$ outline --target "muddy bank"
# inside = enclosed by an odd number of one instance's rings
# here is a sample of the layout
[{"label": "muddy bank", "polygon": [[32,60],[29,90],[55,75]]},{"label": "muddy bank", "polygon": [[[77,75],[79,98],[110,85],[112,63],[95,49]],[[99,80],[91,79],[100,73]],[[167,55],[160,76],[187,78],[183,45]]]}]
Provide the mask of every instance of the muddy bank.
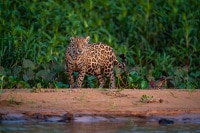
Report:
[{"label": "muddy bank", "polygon": [[200,124],[200,114],[189,114],[173,115],[168,116],[164,115],[141,116],[135,115],[137,116],[128,116],[124,117],[120,116],[111,116],[105,115],[107,116],[89,115],[75,115],[68,113],[60,114],[60,115],[41,113],[24,114],[16,113],[9,113],[7,114],[1,114],[0,117],[0,123],[20,123],[30,123],[30,124],[42,122],[64,123],[75,122],[87,123],[100,122],[116,122],[131,121],[129,120],[134,121],[135,124],[142,123],[146,123],[150,122],[153,123],[157,123],[161,125],[174,124],[184,124],[189,123],[196,124]]},{"label": "muddy bank", "polygon": [[196,114],[196,118],[200,113],[200,89],[193,92],[186,90],[129,90],[129,89],[121,91],[117,90],[109,90],[87,89],[76,89],[72,90],[68,89],[57,90],[53,89],[44,89],[40,92],[35,93],[25,89],[23,90],[7,90],[3,93],[0,93],[0,120],[10,120],[14,119],[19,120],[31,120],[54,121],[58,121],[65,122],[73,120],[75,118],[82,116],[88,116],[117,117],[134,117],[138,118],[147,119],[157,116],[162,116],[155,120],[171,116],[184,115],[182,116]]}]

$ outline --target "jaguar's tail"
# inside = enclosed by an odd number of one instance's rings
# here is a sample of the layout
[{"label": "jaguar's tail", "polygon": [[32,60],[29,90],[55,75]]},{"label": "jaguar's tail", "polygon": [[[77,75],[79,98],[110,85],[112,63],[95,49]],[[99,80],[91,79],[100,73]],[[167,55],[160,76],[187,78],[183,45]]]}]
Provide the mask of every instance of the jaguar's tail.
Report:
[{"label": "jaguar's tail", "polygon": [[124,54],[120,54],[119,56],[122,60],[122,64],[121,64],[123,69],[124,69],[125,72],[126,70],[126,65],[127,61],[126,63],[126,58]]},{"label": "jaguar's tail", "polygon": [[125,72],[126,70],[126,58],[124,54],[120,54],[119,56],[122,60],[122,63],[119,63],[116,59],[115,64],[115,65],[124,70]]}]

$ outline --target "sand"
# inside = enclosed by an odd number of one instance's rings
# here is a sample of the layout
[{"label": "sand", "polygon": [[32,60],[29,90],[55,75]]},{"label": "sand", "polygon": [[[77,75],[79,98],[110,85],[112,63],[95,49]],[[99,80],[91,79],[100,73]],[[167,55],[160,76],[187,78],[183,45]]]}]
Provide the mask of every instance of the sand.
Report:
[{"label": "sand", "polygon": [[149,90],[127,89],[124,90],[110,89],[105,90],[95,89],[43,89],[39,92],[32,92],[28,89],[20,89],[16,90],[3,90],[6,92],[0,93],[0,115],[13,114],[18,113],[28,115],[39,114],[37,113],[48,115],[57,115],[66,113],[74,115],[89,115],[112,116],[139,116],[144,117],[154,115],[165,115],[169,116],[183,114],[200,114],[200,90],[191,91],[189,90],[165,89],[166,90]]}]

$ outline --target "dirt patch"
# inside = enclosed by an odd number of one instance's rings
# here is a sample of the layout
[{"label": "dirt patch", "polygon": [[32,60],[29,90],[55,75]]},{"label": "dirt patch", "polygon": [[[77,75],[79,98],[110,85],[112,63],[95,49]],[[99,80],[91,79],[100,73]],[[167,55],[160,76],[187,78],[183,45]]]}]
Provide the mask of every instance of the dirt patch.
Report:
[{"label": "dirt patch", "polygon": [[44,89],[38,93],[34,93],[24,89],[25,90],[13,90],[15,91],[8,90],[0,94],[0,114],[17,113],[27,114],[31,115],[39,113],[49,115],[57,115],[64,114],[67,112],[74,115],[92,115],[115,116],[139,116],[144,117],[154,115],[166,115],[185,114],[200,113],[200,89],[193,92],[186,90],[135,90],[129,89],[121,91],[117,90],[110,90],[88,89],[60,89],[57,91],[49,89],[50,90]]}]

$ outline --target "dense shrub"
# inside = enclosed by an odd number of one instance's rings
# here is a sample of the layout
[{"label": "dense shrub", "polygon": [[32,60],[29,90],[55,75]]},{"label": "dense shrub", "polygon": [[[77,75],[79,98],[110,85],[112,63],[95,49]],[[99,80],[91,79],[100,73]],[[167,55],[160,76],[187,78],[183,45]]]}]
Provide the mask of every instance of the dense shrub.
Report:
[{"label": "dense shrub", "polygon": [[[32,0],[28,1],[24,0],[4,0],[0,2],[0,51],[0,81],[1,88],[30,88],[39,86],[46,87],[69,87],[66,73],[64,71],[64,54],[69,41],[70,36],[91,36],[91,42],[104,42],[112,46],[118,55],[122,53],[126,55],[127,59],[127,72],[121,76],[116,71],[117,83],[118,87],[125,88],[147,88],[150,81],[158,80],[160,76],[165,76],[167,80],[167,88],[175,87],[176,88],[200,88],[200,47],[199,43],[200,35],[200,6],[198,0],[174,0],[165,1],[163,0],[147,1],[135,0],[106,0],[102,1],[94,0],[83,1],[85,0],[70,1],[50,0],[46,1]],[[89,81],[89,84],[84,83],[84,86],[97,87],[97,80],[93,77],[86,77],[85,81]]]}]

